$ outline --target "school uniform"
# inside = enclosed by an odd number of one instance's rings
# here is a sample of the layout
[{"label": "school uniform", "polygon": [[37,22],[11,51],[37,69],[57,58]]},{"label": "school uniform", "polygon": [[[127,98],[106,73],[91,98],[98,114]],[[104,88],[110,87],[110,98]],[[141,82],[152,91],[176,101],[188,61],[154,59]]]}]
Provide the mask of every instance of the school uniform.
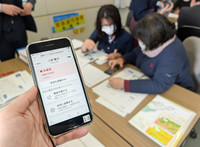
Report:
[{"label": "school uniform", "polygon": [[[0,60],[2,61],[14,58],[15,52],[17,48],[25,47],[27,44],[27,36],[26,31],[27,29],[35,32],[37,31],[35,23],[32,16],[31,15],[25,16],[16,15],[18,16],[12,16],[5,14],[1,12],[0,15]],[[22,0],[0,0],[0,4],[11,4],[21,8],[23,8],[22,5]],[[29,0],[27,1],[33,4],[34,5],[35,4],[35,0]]]},{"label": "school uniform", "polygon": [[[156,5],[157,1],[160,1],[158,0],[132,0],[130,4],[130,5],[129,9],[132,16],[130,22],[129,26],[130,32],[133,32],[133,29],[137,21],[138,21],[143,18],[146,14],[153,12],[156,12],[157,7]],[[133,48],[135,48],[138,44],[137,39],[135,38],[133,38]],[[134,35],[133,33],[132,35]]]},{"label": "school uniform", "polygon": [[130,7],[129,8],[131,12],[132,10],[135,21],[137,21],[144,17],[147,14],[153,11],[156,11],[156,4],[158,0],[132,0],[130,4]]},{"label": "school uniform", "polygon": [[170,88],[173,84],[177,84],[181,86],[190,90],[194,90],[194,83],[189,73],[190,71],[189,60],[184,47],[179,39],[176,37],[174,41],[167,46],[156,56],[152,58],[148,57],[147,55],[143,54],[140,47],[135,48],[132,52],[123,56],[124,60],[128,63],[133,64],[140,68],[143,73],[149,77],[149,79],[141,80],[143,79],[135,80],[125,80],[125,86],[124,90],[127,92],[145,93],[154,94],[162,93],[163,92]]},{"label": "school uniform", "polygon": [[105,52],[109,54],[110,53],[114,52],[115,49],[117,49],[119,54],[120,52],[123,55],[131,51],[132,49],[132,37],[128,32],[123,29],[122,29],[119,35],[114,38],[114,40],[110,40],[109,36],[104,37],[106,38],[100,39],[97,31],[98,30],[94,30],[94,31],[89,38],[90,39],[94,41],[95,43],[98,42],[98,49],[101,50],[103,49]]}]

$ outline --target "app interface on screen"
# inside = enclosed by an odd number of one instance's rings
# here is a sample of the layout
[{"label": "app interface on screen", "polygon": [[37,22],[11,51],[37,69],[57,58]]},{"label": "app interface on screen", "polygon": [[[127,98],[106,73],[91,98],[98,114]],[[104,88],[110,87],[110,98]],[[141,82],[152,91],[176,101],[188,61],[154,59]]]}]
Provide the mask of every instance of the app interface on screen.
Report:
[{"label": "app interface on screen", "polygon": [[[89,112],[89,110],[80,78],[73,56],[71,49],[71,47],[64,47],[66,48],[61,48],[54,50],[37,53],[31,54],[31,58],[35,69],[35,73],[37,78],[38,86],[40,90],[42,99],[44,106],[48,122],[50,126],[72,118]],[[83,117],[84,122],[90,121],[89,115]]]}]

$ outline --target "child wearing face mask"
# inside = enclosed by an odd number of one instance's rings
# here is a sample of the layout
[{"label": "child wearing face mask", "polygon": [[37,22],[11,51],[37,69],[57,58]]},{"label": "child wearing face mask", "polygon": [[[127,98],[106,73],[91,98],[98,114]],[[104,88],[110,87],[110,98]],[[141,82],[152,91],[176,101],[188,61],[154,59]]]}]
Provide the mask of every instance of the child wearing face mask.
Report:
[{"label": "child wearing face mask", "polygon": [[[88,50],[98,49],[100,50],[104,49],[103,50],[110,55],[107,56],[108,59],[113,59],[129,52],[132,50],[132,42],[133,40],[131,35],[126,31],[122,28],[120,15],[118,10],[115,6],[110,4],[111,5],[105,5],[100,8],[97,15],[96,26],[96,28],[88,39],[86,39],[82,46],[82,51],[84,52]],[[98,41],[98,47],[96,44]],[[117,53],[113,52],[117,50]]]},{"label": "child wearing face mask", "polygon": [[181,86],[190,90],[194,91],[194,83],[189,73],[190,69],[188,57],[186,53],[185,49],[180,40],[176,37],[175,32],[176,32],[174,24],[168,21],[166,17],[157,13],[152,13],[147,15],[142,19],[135,25],[133,33],[139,42],[137,47],[130,53],[116,59],[108,61],[112,69],[118,63],[122,68],[124,63],[128,63],[133,64],[140,68],[143,73],[149,77],[149,79],[127,80],[120,78],[113,78],[109,79],[109,83],[111,87],[118,89],[124,89],[125,92],[132,92],[141,93],[156,94],[161,93],[165,91],[170,88],[173,84],[177,84]]}]

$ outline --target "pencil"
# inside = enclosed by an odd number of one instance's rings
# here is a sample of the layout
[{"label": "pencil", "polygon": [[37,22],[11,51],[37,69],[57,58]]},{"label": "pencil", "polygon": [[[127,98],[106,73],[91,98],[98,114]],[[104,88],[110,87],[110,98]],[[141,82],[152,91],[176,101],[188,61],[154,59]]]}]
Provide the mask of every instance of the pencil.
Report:
[{"label": "pencil", "polygon": [[14,73],[14,71],[9,71],[11,72],[7,72],[0,74],[0,77],[8,75]]}]

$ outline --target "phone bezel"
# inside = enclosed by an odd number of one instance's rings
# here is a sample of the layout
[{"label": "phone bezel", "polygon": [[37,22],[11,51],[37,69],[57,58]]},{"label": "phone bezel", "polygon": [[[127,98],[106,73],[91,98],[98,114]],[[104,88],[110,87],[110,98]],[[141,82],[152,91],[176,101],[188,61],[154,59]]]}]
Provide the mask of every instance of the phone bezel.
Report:
[{"label": "phone bezel", "polygon": [[[74,59],[78,72],[83,89],[84,93],[87,103],[89,110],[89,112],[87,113],[73,118],[54,125],[50,126],[47,120],[47,116],[44,108],[44,104],[42,99],[41,96],[40,89],[38,88],[40,108],[41,107],[43,111],[43,116],[45,120],[46,126],[48,130],[49,135],[53,136],[57,136],[76,128],[86,125],[92,122],[93,118],[93,116],[91,108],[86,91],[83,80],[79,65],[77,62],[76,54],[74,53],[73,46],[70,40],[70,39],[61,37],[63,38],[50,39],[50,40],[36,42],[29,44],[26,48],[27,53],[29,62],[29,64],[32,74],[33,79],[36,86],[38,87],[38,83],[37,81],[35,72],[33,68],[34,68],[30,54],[37,53],[46,51],[53,50],[69,46],[71,47],[72,52]],[[90,115],[90,118],[91,120],[85,123],[83,121],[83,116],[85,116],[86,115]]]}]

